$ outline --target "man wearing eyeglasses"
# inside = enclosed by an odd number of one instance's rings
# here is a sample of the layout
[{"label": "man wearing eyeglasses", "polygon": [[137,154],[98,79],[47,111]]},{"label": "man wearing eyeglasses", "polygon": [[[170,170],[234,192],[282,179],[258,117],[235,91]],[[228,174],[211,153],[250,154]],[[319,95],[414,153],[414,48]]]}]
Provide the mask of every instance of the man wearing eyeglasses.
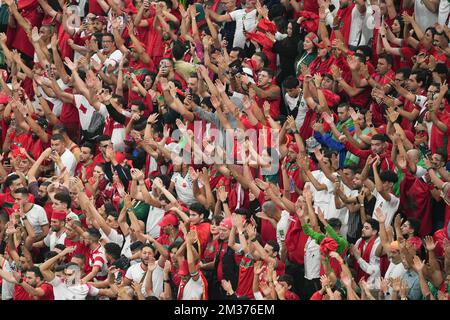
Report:
[{"label": "man wearing eyeglasses", "polygon": [[123,55],[121,51],[117,49],[114,39],[114,36],[110,33],[105,33],[102,37],[102,49],[98,51],[92,58],[94,60],[101,65],[106,68],[107,73],[112,73],[117,67],[122,58]]}]

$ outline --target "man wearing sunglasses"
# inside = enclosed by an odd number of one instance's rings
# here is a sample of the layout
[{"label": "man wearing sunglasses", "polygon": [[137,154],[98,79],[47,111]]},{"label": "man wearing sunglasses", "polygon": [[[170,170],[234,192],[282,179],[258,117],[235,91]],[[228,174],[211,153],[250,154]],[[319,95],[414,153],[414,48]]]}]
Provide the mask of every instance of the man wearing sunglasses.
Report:
[{"label": "man wearing sunglasses", "polygon": [[39,268],[45,281],[53,286],[53,291],[55,300],[85,300],[87,296],[106,296],[110,295],[110,291],[107,289],[98,289],[90,285],[81,283],[81,271],[79,266],[75,263],[67,263],[61,276],[56,276],[52,266],[61,258],[74,251],[77,247],[67,247],[57,255],[44,262]]}]

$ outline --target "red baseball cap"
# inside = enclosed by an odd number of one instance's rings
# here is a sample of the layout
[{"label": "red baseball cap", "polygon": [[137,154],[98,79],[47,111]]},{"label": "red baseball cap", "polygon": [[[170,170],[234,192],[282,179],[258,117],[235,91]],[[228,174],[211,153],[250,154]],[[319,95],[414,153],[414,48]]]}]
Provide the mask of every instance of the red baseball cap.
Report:
[{"label": "red baseball cap", "polygon": [[66,218],[66,214],[67,216],[66,212],[58,211],[53,211],[51,218],[52,219],[61,220],[65,220]]},{"label": "red baseball cap", "polygon": [[176,216],[170,213],[169,213],[165,215],[164,216],[160,222],[159,221],[159,226],[162,227],[169,225],[177,226],[179,223],[179,221]]},{"label": "red baseball cap", "polygon": [[230,230],[232,229],[232,219],[230,218],[226,218],[222,220],[220,224],[220,227],[224,227]]}]

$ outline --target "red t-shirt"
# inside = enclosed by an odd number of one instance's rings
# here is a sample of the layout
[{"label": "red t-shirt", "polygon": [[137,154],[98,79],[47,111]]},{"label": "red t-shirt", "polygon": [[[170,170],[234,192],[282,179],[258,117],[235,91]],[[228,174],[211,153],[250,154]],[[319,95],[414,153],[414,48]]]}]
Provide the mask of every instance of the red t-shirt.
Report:
[{"label": "red t-shirt", "polygon": [[254,267],[254,262],[251,258],[244,256],[241,260],[239,267],[239,271],[238,284],[236,291],[236,297],[242,297],[246,296],[250,299],[253,299],[253,292],[252,285],[253,287]]},{"label": "red t-shirt", "polygon": [[89,13],[93,13],[98,16],[104,16],[105,14],[105,13],[100,5],[99,5],[97,0],[88,0],[88,11]]},{"label": "red t-shirt", "polygon": [[198,239],[200,246],[200,258],[204,258],[203,257],[205,250],[210,238],[210,223],[205,222],[195,225],[190,224],[190,229],[191,231],[195,230],[197,233]]},{"label": "red t-shirt", "polygon": [[[438,127],[433,124],[431,128],[430,143],[430,148],[433,153],[437,153],[438,149],[442,149],[447,152],[447,160],[450,160],[450,145],[448,142],[450,131],[448,128],[445,133],[438,129]],[[447,110],[443,112],[436,112],[437,119],[442,122],[450,129],[450,115]]]},{"label": "red t-shirt", "polygon": [[203,256],[203,260],[207,263],[214,261],[215,256],[217,253],[219,249],[219,244],[218,240],[210,240],[207,245]]},{"label": "red t-shirt", "polygon": [[43,296],[38,298],[38,300],[55,300],[54,297],[53,286],[47,283],[43,283],[38,287],[44,290],[44,294]]},{"label": "red t-shirt", "polygon": [[65,31],[63,26],[62,23],[59,27],[58,34],[58,43],[60,51],[61,57],[64,62],[65,57],[67,57],[71,59],[73,59],[74,53],[74,51],[67,43],[68,40],[71,39],[70,35],[66,32]]},{"label": "red t-shirt", "polygon": [[268,220],[262,219],[261,220],[261,238],[263,243],[263,247],[269,240],[275,240],[276,242],[276,228],[274,228]]},{"label": "red t-shirt", "polygon": [[304,1],[303,10],[306,11],[308,11],[317,14],[319,13],[319,5],[317,1]]},{"label": "red t-shirt", "polygon": [[[352,12],[355,5],[353,2],[352,4],[350,4],[345,8],[340,8],[337,13],[338,19],[339,29],[346,43],[349,41],[350,29],[352,22]],[[335,40],[335,35],[333,30],[331,36],[330,40]]]},{"label": "red t-shirt", "polygon": [[[71,125],[76,124],[80,125],[79,115],[78,110],[74,104],[72,103],[66,103],[64,102],[62,106],[60,118],[59,120],[65,125],[67,124]],[[72,93],[72,90],[73,89],[69,88],[65,90],[65,92],[70,93]]]},{"label": "red t-shirt", "polygon": [[26,147],[25,147],[28,152],[31,153],[34,158],[37,159],[43,151],[45,149],[50,146],[49,142],[50,140],[50,136],[47,143],[45,143],[38,137],[37,136],[34,140],[31,131],[28,136],[28,142]]},{"label": "red t-shirt", "polygon": [[4,209],[8,214],[10,216],[14,211],[12,208],[15,202],[15,199],[12,197],[10,192],[6,192],[8,193],[0,193],[0,207]]},{"label": "red t-shirt", "polygon": [[147,41],[146,50],[149,55],[152,59],[154,61],[155,65],[159,65],[159,63],[163,56],[165,47],[163,39],[161,33],[153,27],[153,22],[155,15],[155,9],[152,7],[150,7],[150,15],[147,20],[149,24],[149,28],[147,36]]},{"label": "red t-shirt", "polygon": [[[16,49],[21,52],[25,54],[31,58],[33,58],[34,54],[34,47],[30,42],[25,30],[19,25],[16,20],[16,27],[12,28],[8,26],[7,33],[7,44],[10,49]],[[32,27],[40,27],[43,17],[44,17],[43,12],[37,0],[29,0],[27,1],[19,0],[17,6],[20,12],[21,16],[25,19],[30,23]]]},{"label": "red t-shirt", "polygon": [[88,272],[89,268],[89,263],[90,249],[81,241],[77,241],[75,242],[67,238],[65,238],[64,243],[65,247],[70,247],[75,246],[76,248],[73,252],[66,255],[66,262],[70,262],[70,261],[75,254],[82,254],[84,255],[86,260],[85,267],[85,272]]},{"label": "red t-shirt", "polygon": [[14,288],[13,295],[13,300],[34,300],[32,296],[27,292],[25,290],[22,286],[18,285],[17,284]]},{"label": "red t-shirt", "polygon": [[15,130],[14,130],[10,137],[10,148],[11,150],[17,148],[27,148],[27,147],[29,143],[29,138],[28,133],[22,133],[18,135],[17,134]]},{"label": "red t-shirt", "polygon": [[[410,112],[414,111],[415,108],[419,111],[418,115],[419,115],[421,108],[417,105],[408,100],[403,97],[399,97],[399,100],[403,102],[403,108],[405,111]],[[413,122],[406,118],[402,118],[401,123],[400,121],[401,127],[405,130],[414,131],[414,122]]]},{"label": "red t-shirt", "polygon": [[287,251],[287,256],[290,261],[299,265],[304,265],[304,252],[306,243],[309,237],[304,233],[297,215],[293,216],[294,222],[290,223],[285,239],[285,243]]},{"label": "red t-shirt", "polygon": [[53,287],[53,286],[47,283],[42,283],[41,285],[36,288],[44,289],[44,295],[41,297],[37,297],[37,299],[35,299],[32,295],[28,294],[24,288],[22,286],[18,285],[15,286],[13,294],[13,300],[54,300]]},{"label": "red t-shirt", "polygon": [[[93,175],[93,171],[97,163],[93,162],[86,167],[85,166],[86,171],[87,179],[91,178]],[[82,169],[83,165],[81,162],[79,162],[75,170],[75,176],[81,177],[82,173]]]}]

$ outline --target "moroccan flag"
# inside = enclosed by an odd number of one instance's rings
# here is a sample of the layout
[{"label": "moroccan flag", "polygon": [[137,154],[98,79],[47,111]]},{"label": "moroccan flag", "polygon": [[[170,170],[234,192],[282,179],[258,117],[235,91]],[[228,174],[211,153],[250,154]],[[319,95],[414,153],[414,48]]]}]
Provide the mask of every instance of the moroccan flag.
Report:
[{"label": "moroccan flag", "polygon": [[407,170],[403,170],[405,176],[400,185],[400,211],[408,218],[414,218],[421,221],[419,232],[420,236],[424,236],[430,234],[432,230],[431,207],[431,200],[430,191],[434,188],[431,186],[422,179],[414,176]]}]

